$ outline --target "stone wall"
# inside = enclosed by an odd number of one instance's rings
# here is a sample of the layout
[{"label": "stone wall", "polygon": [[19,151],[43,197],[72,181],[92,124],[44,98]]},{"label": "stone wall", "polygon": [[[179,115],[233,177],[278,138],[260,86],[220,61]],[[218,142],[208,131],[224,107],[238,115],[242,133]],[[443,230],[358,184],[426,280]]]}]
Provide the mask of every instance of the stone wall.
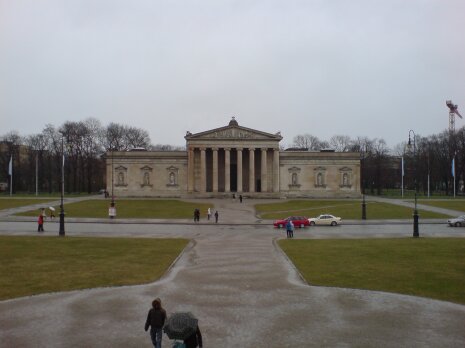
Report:
[{"label": "stone wall", "polygon": [[113,187],[113,192],[116,197],[180,197],[186,194],[187,190],[187,155],[185,151],[135,151],[133,152],[121,152],[107,153],[106,159],[107,169],[107,190],[111,196]]},{"label": "stone wall", "polygon": [[286,151],[280,153],[280,190],[281,196],[290,197],[360,197],[360,158],[358,153],[318,152]]}]

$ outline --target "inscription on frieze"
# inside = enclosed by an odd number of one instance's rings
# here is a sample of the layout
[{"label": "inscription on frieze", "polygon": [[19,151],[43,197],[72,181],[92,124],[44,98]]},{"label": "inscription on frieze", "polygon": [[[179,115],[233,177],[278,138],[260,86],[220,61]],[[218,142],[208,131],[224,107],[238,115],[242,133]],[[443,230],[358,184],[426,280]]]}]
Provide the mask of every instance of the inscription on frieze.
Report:
[{"label": "inscription on frieze", "polygon": [[249,139],[258,138],[258,135],[251,132],[233,128],[234,129],[226,129],[226,130],[211,132],[213,133],[204,136],[207,138],[228,138],[245,139]]}]

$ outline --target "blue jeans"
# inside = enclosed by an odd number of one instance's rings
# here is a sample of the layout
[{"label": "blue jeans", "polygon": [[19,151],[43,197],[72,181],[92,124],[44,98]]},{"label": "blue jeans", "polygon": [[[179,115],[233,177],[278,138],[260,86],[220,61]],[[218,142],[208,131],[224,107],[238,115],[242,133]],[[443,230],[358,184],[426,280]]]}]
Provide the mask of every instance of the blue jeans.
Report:
[{"label": "blue jeans", "polygon": [[151,328],[150,331],[150,336],[153,344],[155,348],[161,348],[162,334],[162,328]]}]

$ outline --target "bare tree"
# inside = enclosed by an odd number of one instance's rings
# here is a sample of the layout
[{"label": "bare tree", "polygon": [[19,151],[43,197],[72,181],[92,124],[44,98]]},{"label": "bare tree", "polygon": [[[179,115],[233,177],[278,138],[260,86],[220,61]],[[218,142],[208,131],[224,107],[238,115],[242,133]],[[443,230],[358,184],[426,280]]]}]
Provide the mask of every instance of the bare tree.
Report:
[{"label": "bare tree", "polygon": [[335,135],[333,136],[332,136],[329,142],[329,146],[333,149],[338,152],[346,152],[350,150],[350,148],[352,141],[350,137],[349,136],[341,135]]},{"label": "bare tree", "polygon": [[299,148],[306,149],[309,151],[316,151],[320,150],[325,147],[327,143],[320,141],[318,137],[309,134],[305,134],[303,135],[298,135],[294,137],[293,142],[293,146]]}]

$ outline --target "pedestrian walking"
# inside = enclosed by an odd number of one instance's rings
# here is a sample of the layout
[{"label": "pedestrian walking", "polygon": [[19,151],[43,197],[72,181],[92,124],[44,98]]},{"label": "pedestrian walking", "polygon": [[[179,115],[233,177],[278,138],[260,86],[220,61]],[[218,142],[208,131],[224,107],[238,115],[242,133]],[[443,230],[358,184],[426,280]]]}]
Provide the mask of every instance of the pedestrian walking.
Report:
[{"label": "pedestrian walking", "polygon": [[211,215],[211,211],[210,206],[207,211],[207,219],[210,220]]},{"label": "pedestrian walking", "polygon": [[155,348],[161,348],[162,336],[162,329],[165,323],[166,317],[166,311],[162,307],[160,298],[156,298],[152,303],[152,308],[149,310],[144,328],[146,332],[150,328],[150,334],[151,340]]},{"label": "pedestrian walking", "polygon": [[242,203],[243,198],[242,195],[239,195],[240,204],[241,203]]},{"label": "pedestrian walking", "polygon": [[197,348],[197,347],[201,348],[203,347],[202,336],[199,328],[198,325],[195,333],[194,333],[183,341],[186,348]]},{"label": "pedestrian walking", "polygon": [[217,210],[214,215],[215,217],[215,223],[218,223],[219,214]]},{"label": "pedestrian walking", "polygon": [[290,219],[290,238],[293,238],[294,231],[295,227],[292,221]]},{"label": "pedestrian walking", "polygon": [[198,208],[197,207],[194,211],[194,222],[199,222],[200,218],[200,212]]},{"label": "pedestrian walking", "polygon": [[44,221],[44,215],[45,217],[44,209],[41,209],[41,211],[38,218],[38,232],[44,232],[44,227],[43,229]]},{"label": "pedestrian walking", "polygon": [[286,230],[287,238],[291,238],[291,224],[292,224],[291,220],[288,220],[286,224]]}]

